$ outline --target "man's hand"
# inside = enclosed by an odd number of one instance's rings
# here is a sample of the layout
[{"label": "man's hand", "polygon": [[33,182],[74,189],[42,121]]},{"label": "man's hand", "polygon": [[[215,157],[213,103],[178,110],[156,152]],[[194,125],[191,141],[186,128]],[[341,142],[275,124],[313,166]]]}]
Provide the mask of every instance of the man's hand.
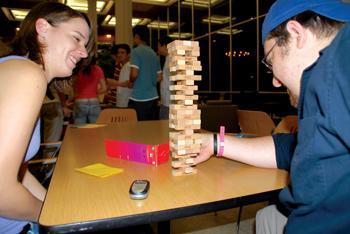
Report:
[{"label": "man's hand", "polygon": [[207,160],[213,155],[213,134],[200,134],[201,136],[201,147],[199,155],[195,158],[195,163],[198,164]]}]

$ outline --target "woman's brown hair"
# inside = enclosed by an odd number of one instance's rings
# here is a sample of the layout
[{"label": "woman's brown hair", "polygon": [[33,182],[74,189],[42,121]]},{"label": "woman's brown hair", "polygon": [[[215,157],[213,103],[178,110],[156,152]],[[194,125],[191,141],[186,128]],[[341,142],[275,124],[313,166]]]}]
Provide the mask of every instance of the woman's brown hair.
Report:
[{"label": "woman's brown hair", "polygon": [[53,26],[56,26],[73,18],[81,18],[85,20],[90,28],[90,22],[86,15],[75,10],[63,4],[55,2],[44,2],[39,4],[32,8],[22,23],[19,31],[15,37],[12,43],[12,55],[27,56],[31,60],[39,64],[44,66],[44,62],[42,58],[42,54],[43,46],[38,40],[38,35],[36,29],[36,21],[40,18],[44,19]]}]

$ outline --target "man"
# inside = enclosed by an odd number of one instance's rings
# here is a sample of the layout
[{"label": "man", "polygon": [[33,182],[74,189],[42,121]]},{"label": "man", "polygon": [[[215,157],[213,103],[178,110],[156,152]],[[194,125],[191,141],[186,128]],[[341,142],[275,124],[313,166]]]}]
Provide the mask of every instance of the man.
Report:
[{"label": "man", "polygon": [[129,107],[136,110],[138,120],[152,120],[157,119],[157,105],[158,95],[156,86],[158,81],[162,80],[162,76],[158,58],[155,52],[147,44],[149,36],[149,29],[145,26],[135,26],[133,29],[134,43],[136,47],[132,51],[131,56],[130,85],[133,89],[129,102]]},{"label": "man", "polygon": [[[298,97],[298,134],[296,140],[292,135],[284,134],[252,139],[239,139],[225,135],[223,156],[232,159],[260,167],[277,168],[288,170],[290,174],[291,185],[282,190],[279,197],[282,209],[277,210],[275,206],[270,206],[258,212],[256,221],[258,233],[347,233],[350,229],[349,213],[350,215],[350,132],[347,128],[350,122],[350,68],[349,64],[350,42],[350,23],[343,23],[350,21],[350,2],[343,0],[277,0],[268,13],[263,24],[262,33],[262,40],[264,44],[265,54],[264,62],[273,72],[273,84],[277,86],[284,85],[294,97]],[[213,145],[221,146],[213,135],[204,135],[202,148],[197,163],[207,160],[213,153],[220,152]]]},{"label": "man", "polygon": [[111,80],[110,79],[109,84],[111,88],[117,88],[116,101],[116,106],[119,108],[124,108],[128,107],[129,98],[131,94],[132,91],[133,90],[127,87],[129,82],[130,72],[130,55],[131,49],[130,51],[130,46],[126,44],[119,44],[118,46],[117,57],[118,61],[120,61],[122,65],[118,80]]},{"label": "man", "polygon": [[163,37],[158,40],[158,51],[159,55],[164,56],[165,56],[165,60],[162,73],[162,80],[160,84],[161,103],[160,108],[159,115],[159,119],[164,120],[169,119],[169,114],[170,94],[170,84],[169,75],[170,77],[169,60],[167,46],[172,40],[170,37],[166,36]]}]

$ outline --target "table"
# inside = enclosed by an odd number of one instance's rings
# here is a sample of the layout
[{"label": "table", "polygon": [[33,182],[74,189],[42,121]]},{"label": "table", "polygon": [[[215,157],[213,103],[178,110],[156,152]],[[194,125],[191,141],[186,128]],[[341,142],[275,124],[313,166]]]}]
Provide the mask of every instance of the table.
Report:
[{"label": "table", "polygon": [[[49,232],[79,232],[99,230],[149,223],[154,223],[197,214],[226,209],[269,199],[272,194],[286,186],[288,179],[287,172],[275,169],[265,169],[257,168],[222,158],[213,157],[208,161],[197,166],[197,174],[176,177],[172,176],[170,163],[155,166],[115,159],[107,158],[104,145],[104,139],[114,139],[151,144],[163,143],[168,141],[168,121],[142,121],[135,123],[125,123],[90,129],[68,127],[44,204],[39,219],[41,230]],[[102,179],[77,172],[73,169],[99,162],[124,169],[123,173]],[[151,184],[150,192],[148,198],[144,200],[130,200],[128,192],[131,182],[136,179],[148,179]]]}]

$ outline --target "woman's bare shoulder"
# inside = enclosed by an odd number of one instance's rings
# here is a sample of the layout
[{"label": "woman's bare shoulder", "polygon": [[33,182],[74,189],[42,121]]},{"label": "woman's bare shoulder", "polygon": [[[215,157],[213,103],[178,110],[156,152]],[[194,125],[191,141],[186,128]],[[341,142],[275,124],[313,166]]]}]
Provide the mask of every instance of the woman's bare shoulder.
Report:
[{"label": "woman's bare shoulder", "polygon": [[47,80],[44,73],[42,68],[37,64],[29,60],[19,59],[12,59],[14,60],[9,60],[0,64],[0,83],[6,82],[7,83],[20,82],[26,85],[32,86],[32,85],[36,86],[41,85],[47,86]]}]

